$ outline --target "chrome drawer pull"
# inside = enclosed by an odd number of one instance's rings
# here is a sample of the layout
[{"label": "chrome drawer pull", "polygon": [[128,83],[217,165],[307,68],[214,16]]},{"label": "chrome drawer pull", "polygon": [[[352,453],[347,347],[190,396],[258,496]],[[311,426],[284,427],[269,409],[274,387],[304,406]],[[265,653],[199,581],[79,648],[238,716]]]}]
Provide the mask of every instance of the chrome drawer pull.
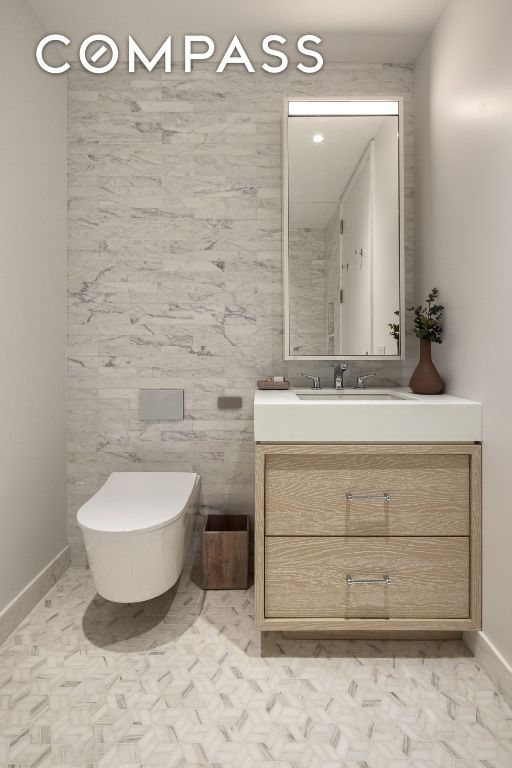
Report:
[{"label": "chrome drawer pull", "polygon": [[350,575],[346,575],[346,581],[348,585],[357,584],[378,584],[387,585],[391,584],[391,579],[388,575],[384,575],[382,579],[355,579]]},{"label": "chrome drawer pull", "polygon": [[347,493],[346,496],[347,501],[370,500],[378,500],[387,502],[391,501],[391,495],[386,492],[382,495],[354,495],[350,493]]}]

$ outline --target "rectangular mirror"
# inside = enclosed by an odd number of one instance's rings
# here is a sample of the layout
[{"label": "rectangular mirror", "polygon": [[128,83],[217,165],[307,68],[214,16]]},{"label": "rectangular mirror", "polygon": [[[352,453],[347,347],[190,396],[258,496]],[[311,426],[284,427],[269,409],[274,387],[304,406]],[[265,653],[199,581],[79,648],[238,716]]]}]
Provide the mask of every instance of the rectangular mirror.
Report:
[{"label": "rectangular mirror", "polygon": [[285,99],[284,124],[284,179],[283,274],[285,359],[402,359],[402,327],[404,310],[403,235],[403,156],[400,138],[403,117],[401,100],[313,100]]}]

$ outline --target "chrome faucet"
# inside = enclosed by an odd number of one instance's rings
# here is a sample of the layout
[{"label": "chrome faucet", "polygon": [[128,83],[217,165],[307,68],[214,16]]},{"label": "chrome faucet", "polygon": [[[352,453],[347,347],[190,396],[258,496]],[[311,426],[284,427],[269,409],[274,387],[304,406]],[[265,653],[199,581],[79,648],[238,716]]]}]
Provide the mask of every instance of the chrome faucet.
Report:
[{"label": "chrome faucet", "polygon": [[319,377],[310,375],[305,373],[301,373],[300,375],[307,378],[311,379],[313,382],[312,387],[315,391],[321,389],[320,379]]},{"label": "chrome faucet", "polygon": [[344,389],[344,374],[349,368],[348,364],[344,363],[338,363],[334,369],[334,389],[339,390]]},{"label": "chrome faucet", "polygon": [[370,373],[370,374],[359,376],[357,379],[356,389],[365,389],[366,387],[366,380],[377,375],[374,373]]}]

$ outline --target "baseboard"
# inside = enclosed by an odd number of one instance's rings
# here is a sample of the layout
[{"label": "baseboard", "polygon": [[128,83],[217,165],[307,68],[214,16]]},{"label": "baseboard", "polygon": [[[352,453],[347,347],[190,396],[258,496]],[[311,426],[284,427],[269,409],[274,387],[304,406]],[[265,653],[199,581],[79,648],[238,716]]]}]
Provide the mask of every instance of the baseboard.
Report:
[{"label": "baseboard", "polygon": [[0,613],[0,644],[4,641],[17,627],[66,570],[69,564],[69,546],[65,547],[1,612]]},{"label": "baseboard", "polygon": [[509,701],[512,702],[512,667],[495,647],[487,637],[484,632],[463,632],[463,639],[465,643],[474,656],[478,663],[488,676],[501,694]]}]

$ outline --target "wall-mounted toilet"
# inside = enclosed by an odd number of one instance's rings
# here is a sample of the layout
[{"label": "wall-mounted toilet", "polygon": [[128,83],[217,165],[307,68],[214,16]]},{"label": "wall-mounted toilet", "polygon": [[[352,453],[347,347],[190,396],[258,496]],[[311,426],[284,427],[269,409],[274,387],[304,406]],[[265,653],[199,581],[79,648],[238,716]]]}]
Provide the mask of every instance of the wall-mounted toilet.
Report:
[{"label": "wall-mounted toilet", "polygon": [[112,474],[96,494],[80,508],[76,519],[82,531],[88,559],[95,585],[99,594],[111,601],[123,603],[145,601],[166,592],[179,578],[192,537],[199,494],[200,476],[194,473],[164,472],[117,472]]}]

